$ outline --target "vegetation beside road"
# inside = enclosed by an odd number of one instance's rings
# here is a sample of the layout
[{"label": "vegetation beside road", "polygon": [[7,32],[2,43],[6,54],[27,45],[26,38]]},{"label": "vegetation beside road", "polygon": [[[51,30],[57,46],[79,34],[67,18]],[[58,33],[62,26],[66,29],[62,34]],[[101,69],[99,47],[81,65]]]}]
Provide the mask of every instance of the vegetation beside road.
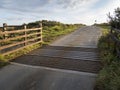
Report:
[{"label": "vegetation beside road", "polygon": [[0,57],[0,68],[4,66],[9,64],[9,61],[15,58],[23,55],[28,53],[33,50],[38,48],[42,45],[40,44],[36,44],[34,45],[25,47],[24,49],[19,50],[15,52],[4,56],[1,54]]},{"label": "vegetation beside road", "polygon": [[[98,76],[96,85],[97,89],[95,90],[120,90],[120,61],[116,56],[114,53],[114,45],[111,44],[109,47],[108,43],[108,39],[109,35],[108,31],[110,30],[104,29],[103,28],[103,33],[104,33],[102,37],[100,38],[99,42],[98,47],[100,51],[101,61],[103,65],[103,68],[100,72]],[[112,44],[112,41],[111,42]]]},{"label": "vegetation beside road", "polygon": [[[103,69],[100,72],[98,76],[96,85],[95,90],[120,90],[120,58],[118,58],[114,50],[114,46],[115,48],[113,40],[110,37],[109,39],[110,35],[109,30],[105,24],[105,27],[103,27],[103,35],[100,39],[98,45],[98,47],[100,51],[101,61],[103,65]],[[120,27],[120,20],[118,23],[118,21],[116,22],[115,20],[117,19],[113,19],[112,18],[112,22],[110,18],[110,26],[116,27]],[[120,14],[120,8],[119,10],[119,16]],[[119,19],[120,19],[120,16],[119,18],[116,18]],[[115,12],[116,14],[116,11]],[[116,23],[118,24],[115,24]],[[118,26],[115,26],[116,25]]]},{"label": "vegetation beside road", "polygon": [[8,64],[9,64],[9,62],[5,60],[5,59],[1,54],[0,56],[0,68]]}]

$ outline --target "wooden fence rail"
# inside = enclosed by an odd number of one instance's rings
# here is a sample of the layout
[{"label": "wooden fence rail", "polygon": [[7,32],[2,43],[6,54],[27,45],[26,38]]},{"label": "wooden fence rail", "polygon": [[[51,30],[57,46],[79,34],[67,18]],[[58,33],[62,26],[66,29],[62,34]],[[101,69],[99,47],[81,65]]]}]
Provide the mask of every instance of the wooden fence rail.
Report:
[{"label": "wooden fence rail", "polygon": [[25,24],[21,26],[16,26],[19,27],[15,30],[9,30],[9,27],[13,29],[15,29],[15,26],[8,26],[7,24],[3,24],[3,28],[4,29],[0,30],[0,54],[5,55],[15,52],[28,46],[33,45],[39,43],[43,42],[42,41],[42,25],[41,23],[37,26],[39,27],[33,28],[27,28],[27,25]]},{"label": "wooden fence rail", "polygon": [[111,38],[114,42],[114,54],[115,52],[120,59],[120,30],[115,28],[111,28],[110,34]]}]

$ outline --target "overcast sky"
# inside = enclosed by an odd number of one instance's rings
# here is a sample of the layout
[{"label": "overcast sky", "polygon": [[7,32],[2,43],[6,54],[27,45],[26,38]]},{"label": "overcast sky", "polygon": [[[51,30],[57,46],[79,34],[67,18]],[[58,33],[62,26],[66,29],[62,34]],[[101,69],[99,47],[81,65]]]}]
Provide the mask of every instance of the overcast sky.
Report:
[{"label": "overcast sky", "polygon": [[21,24],[30,22],[45,19],[50,20],[54,20],[59,21],[65,23],[80,23],[89,24],[87,25],[93,24],[96,19],[98,23],[106,22],[107,20],[107,16],[105,15],[109,12],[111,12],[112,13],[116,7],[120,6],[120,0],[0,0],[0,25],[1,27],[2,23],[14,24]]}]

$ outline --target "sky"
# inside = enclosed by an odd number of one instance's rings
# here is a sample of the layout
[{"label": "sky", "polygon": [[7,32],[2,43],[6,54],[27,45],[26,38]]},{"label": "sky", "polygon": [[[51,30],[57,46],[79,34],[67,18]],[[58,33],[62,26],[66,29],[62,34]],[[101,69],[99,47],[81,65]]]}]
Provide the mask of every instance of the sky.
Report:
[{"label": "sky", "polygon": [[102,23],[107,22],[108,18],[107,19],[107,15],[109,12],[112,13],[115,11],[113,10],[120,6],[120,0],[0,0],[0,25],[1,27],[3,23],[6,23],[10,25],[16,25],[20,24],[27,23],[31,22],[45,19],[46,20],[52,20],[59,21],[63,23],[69,23],[67,24],[81,23],[89,25],[91,25],[95,23],[95,19],[97,22],[98,23]]}]

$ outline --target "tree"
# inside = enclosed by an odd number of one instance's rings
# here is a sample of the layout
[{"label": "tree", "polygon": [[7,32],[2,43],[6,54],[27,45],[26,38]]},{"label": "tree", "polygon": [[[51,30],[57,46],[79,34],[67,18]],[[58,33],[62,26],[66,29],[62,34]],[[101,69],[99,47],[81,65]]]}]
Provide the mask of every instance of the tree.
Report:
[{"label": "tree", "polygon": [[120,9],[119,6],[116,10],[115,8],[114,15],[112,17],[109,12],[108,16],[110,20],[109,21],[109,22],[111,26],[115,28],[120,29]]}]

